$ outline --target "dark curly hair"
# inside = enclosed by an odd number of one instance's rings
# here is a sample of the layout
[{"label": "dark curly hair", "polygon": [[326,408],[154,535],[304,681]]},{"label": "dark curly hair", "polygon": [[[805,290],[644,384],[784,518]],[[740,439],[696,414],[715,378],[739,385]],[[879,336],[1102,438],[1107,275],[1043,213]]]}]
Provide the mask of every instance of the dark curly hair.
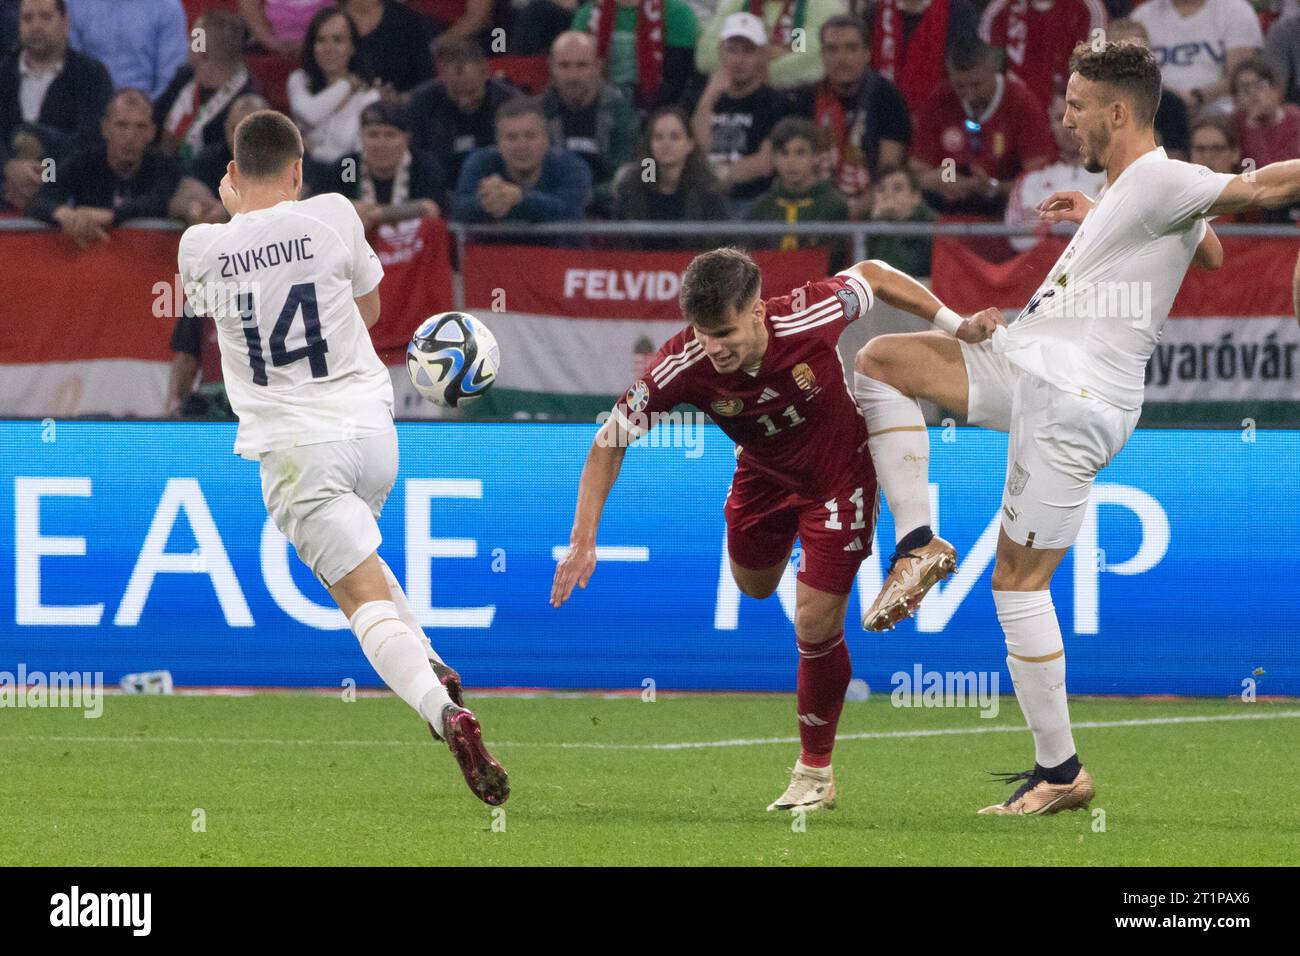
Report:
[{"label": "dark curly hair", "polygon": [[1148,48],[1129,41],[1108,42],[1098,51],[1088,40],[1075,45],[1069,64],[1071,73],[1077,72],[1087,80],[1106,84],[1112,91],[1128,101],[1136,122],[1145,127],[1152,126],[1160,98],[1162,85],[1161,72],[1152,53]]}]

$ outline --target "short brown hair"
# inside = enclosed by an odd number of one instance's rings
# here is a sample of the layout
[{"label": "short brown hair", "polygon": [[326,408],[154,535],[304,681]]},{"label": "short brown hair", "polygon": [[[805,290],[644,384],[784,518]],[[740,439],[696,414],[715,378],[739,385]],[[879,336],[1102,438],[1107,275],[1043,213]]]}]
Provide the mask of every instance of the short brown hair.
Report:
[{"label": "short brown hair", "polygon": [[761,278],[758,267],[746,253],[734,247],[723,247],[695,256],[683,276],[679,298],[680,309],[687,321],[707,328],[719,326],[727,319],[729,310],[741,310],[748,306],[760,292]]},{"label": "short brown hair", "polygon": [[1130,41],[1108,42],[1098,51],[1087,41],[1082,41],[1074,47],[1069,66],[1072,73],[1077,72],[1087,80],[1104,84],[1127,101],[1139,126],[1151,127],[1159,104],[1162,82],[1160,69],[1150,49]]},{"label": "short brown hair", "polygon": [[804,117],[794,116],[786,116],[781,119],[773,126],[770,136],[774,149],[784,149],[792,140],[799,139],[806,140],[815,153],[821,146],[821,137],[817,126],[810,120]]},{"label": "short brown hair", "polygon": [[206,45],[206,50],[224,64],[235,64],[243,62],[243,52],[246,40],[246,29],[243,21],[237,14],[221,9],[212,9],[201,15],[195,23],[195,30],[203,29]]},{"label": "short brown hair", "polygon": [[279,175],[287,166],[303,157],[303,145],[301,135],[292,121],[282,113],[269,109],[256,111],[244,118],[236,128],[234,138],[234,160],[240,174],[253,179],[267,179]]},{"label": "short brown hair", "polygon": [[1236,96],[1241,73],[1254,72],[1261,81],[1273,86],[1277,86],[1277,75],[1271,64],[1261,56],[1251,56],[1239,63],[1231,72],[1229,91],[1232,95]]},{"label": "short brown hair", "polygon": [[527,115],[533,115],[539,118],[543,126],[547,126],[547,117],[540,98],[526,95],[520,95],[511,98],[502,103],[497,109],[493,120],[498,124],[505,120]]}]

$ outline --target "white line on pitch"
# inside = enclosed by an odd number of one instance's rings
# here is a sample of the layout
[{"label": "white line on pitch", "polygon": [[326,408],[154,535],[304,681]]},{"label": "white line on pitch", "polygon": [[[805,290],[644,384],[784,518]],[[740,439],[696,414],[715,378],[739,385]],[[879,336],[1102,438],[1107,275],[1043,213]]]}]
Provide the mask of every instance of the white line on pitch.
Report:
[{"label": "white line on pitch", "polygon": [[[598,561],[617,562],[648,562],[650,557],[649,548],[642,546],[596,546],[596,556]],[[558,561],[563,560],[569,551],[569,546],[554,546],[552,552],[553,560]]]},{"label": "white line on pitch", "polygon": [[[124,737],[18,735],[0,736],[0,741],[40,741],[74,743],[131,743],[201,745],[205,744],[226,745],[321,746],[377,746],[381,747],[428,746],[428,740],[339,740],[317,739],[294,740],[266,738],[204,738],[144,735]],[[493,742],[494,747],[651,751],[667,751],[799,743],[797,736],[668,743],[532,742]],[[1212,715],[1199,715],[1074,723],[1073,729],[1101,729],[1257,720],[1300,718],[1300,711]],[[837,743],[854,740],[880,740],[1027,731],[1025,726],[994,725],[973,727],[849,733],[837,735]]]}]

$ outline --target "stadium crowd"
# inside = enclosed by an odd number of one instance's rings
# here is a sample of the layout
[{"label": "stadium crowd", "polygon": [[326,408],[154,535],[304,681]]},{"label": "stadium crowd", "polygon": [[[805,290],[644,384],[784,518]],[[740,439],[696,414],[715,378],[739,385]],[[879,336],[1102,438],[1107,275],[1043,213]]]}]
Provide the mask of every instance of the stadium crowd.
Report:
[{"label": "stadium crowd", "polygon": [[[216,196],[238,120],[267,104],[286,110],[303,129],[308,192],[338,191],[352,198],[367,226],[425,215],[465,222],[742,219],[788,223],[876,220],[926,221],[954,215],[1030,224],[1037,201],[1057,189],[1096,190],[1101,175],[1085,172],[1061,120],[1070,51],[1097,32],[1150,45],[1162,61],[1166,88],[1156,123],[1167,152],[1226,172],[1300,155],[1300,2],[1292,0],[1034,0],[676,0],[237,0],[0,0],[0,160],[3,164],[3,213],[45,220],[88,245],[128,218],[169,217],[189,223],[225,218]],[[882,241],[876,253],[917,274],[929,271],[927,239]],[[776,241],[783,248],[814,240],[788,235]],[[690,243],[646,238],[654,249]]]}]

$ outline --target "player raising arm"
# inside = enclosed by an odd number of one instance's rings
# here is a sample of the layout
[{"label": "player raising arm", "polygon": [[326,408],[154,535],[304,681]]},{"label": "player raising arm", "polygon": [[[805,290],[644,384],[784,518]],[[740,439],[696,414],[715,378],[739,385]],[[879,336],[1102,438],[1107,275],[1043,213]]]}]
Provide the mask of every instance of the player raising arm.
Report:
[{"label": "player raising arm", "polygon": [[[588,583],[596,566],[597,531],[603,507],[618,475],[627,446],[654,426],[657,416],[684,402],[708,414],[737,445],[736,469],[724,510],[731,572],[741,592],[762,599],[777,590],[797,536],[804,554],[796,581],[797,707],[801,751],[788,788],[768,810],[832,806],[836,793],[830,763],[838,719],[852,670],[843,630],[850,591],[860,563],[870,552],[878,499],[867,426],[845,382],[836,344],[845,326],[869,310],[876,297],[929,320],[946,322],[967,341],[984,342],[996,327],[993,309],[962,321],[916,281],[878,261],[863,262],[831,278],[807,284],[786,296],[762,299],[759,269],[745,253],[724,247],[695,257],[683,277],[679,304],[688,325],[661,347],[645,377],[633,384],[596,435],[581,476],[569,551],[556,568],[550,602],[557,608]],[[931,584],[956,568],[953,549],[941,542],[931,565]]]},{"label": "player raising arm", "polygon": [[491,805],[504,802],[509,792],[505,773],[484,747],[476,716],[462,706],[459,678],[433,651],[391,570],[375,550],[382,541],[376,519],[395,481],[399,459],[391,381],[366,332],[380,315],[379,284],[383,271],[351,202],[334,193],[300,201],[303,147],[298,130],[286,116],[266,109],[249,115],[235,128],[234,157],[219,191],[232,221],[191,227],[182,237],[178,257],[186,294],[195,313],[215,319],[228,397],[239,419],[235,453],[259,462],[264,503],[277,526],[344,612],[368,660],[387,685],[421,715],[436,739],[446,740],[474,794]]},{"label": "player raising arm", "polygon": [[[979,812],[1008,815],[1051,813],[1088,806],[1096,790],[1075,749],[1065,690],[1065,650],[1049,584],[1084,519],[1094,478],[1123,447],[1141,415],[1146,367],[1187,269],[1195,261],[1212,269],[1222,261],[1222,249],[1205,219],[1254,207],[1275,208],[1300,201],[1300,161],[1290,159],[1237,177],[1171,159],[1155,144],[1153,122],[1161,91],[1161,71],[1149,49],[1121,41],[1096,49],[1083,42],[1073,52],[1063,123],[1078,139],[1085,170],[1106,173],[1105,185],[1095,203],[1080,194],[1055,194],[1039,210],[1045,220],[1072,219],[1081,225],[1016,320],[975,345],[933,332],[881,336],[867,343],[855,362],[858,374],[882,385],[873,400],[901,420],[922,424],[916,398],[928,398],[978,425],[1009,433],[1000,529],[991,584],[1016,695],[1034,740],[1034,768],[1006,778],[1019,785],[1006,800]],[[915,427],[885,436],[875,462],[891,510],[928,516],[929,496],[925,471],[888,470],[902,456],[928,457],[925,430]]]}]

